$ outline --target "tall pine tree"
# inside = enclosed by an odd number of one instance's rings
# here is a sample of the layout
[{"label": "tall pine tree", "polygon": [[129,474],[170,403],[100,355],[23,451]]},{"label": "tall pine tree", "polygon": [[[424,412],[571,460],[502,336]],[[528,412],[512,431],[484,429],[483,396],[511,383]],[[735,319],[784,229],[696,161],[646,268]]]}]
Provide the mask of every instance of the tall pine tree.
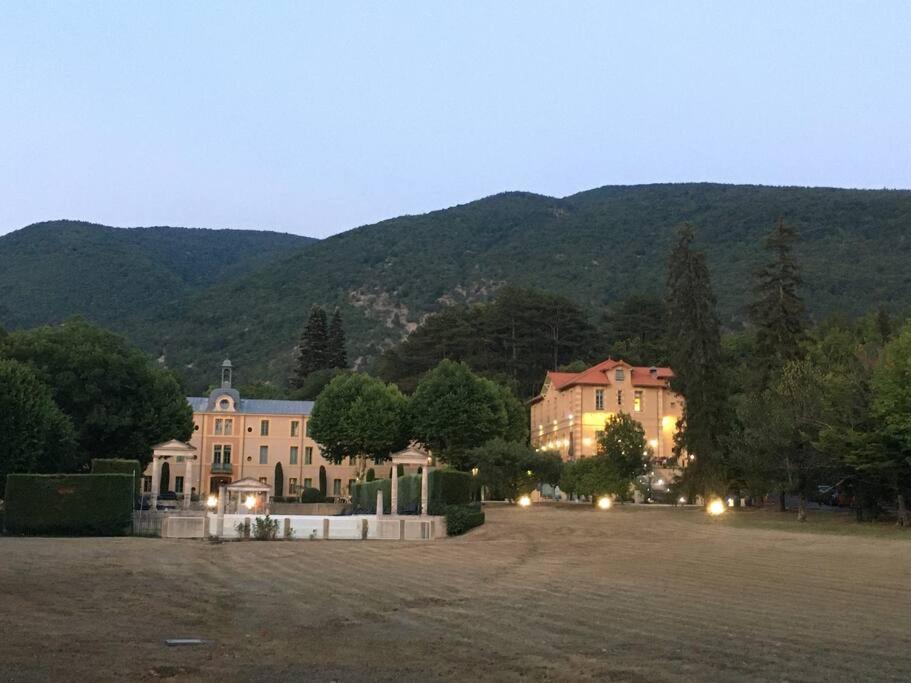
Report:
[{"label": "tall pine tree", "polygon": [[328,368],[328,341],[327,318],[325,311],[317,305],[313,305],[309,318],[301,337],[299,345],[298,362],[292,382],[293,386],[300,387],[308,375],[316,370]]},{"label": "tall pine tree", "polygon": [[704,255],[691,249],[695,234],[692,225],[686,223],[681,229],[670,257],[667,286],[667,327],[671,364],[676,376],[672,379],[672,388],[684,397],[683,417],[678,427],[676,446],[678,453],[684,450],[691,458],[686,472],[693,492],[723,494],[726,485],[723,453],[721,445],[726,428],[724,375],[721,365],[720,327],[715,308],[716,304]]},{"label": "tall pine tree", "polygon": [[341,314],[339,308],[335,308],[328,330],[328,367],[344,369],[348,367],[345,334]]},{"label": "tall pine tree", "polygon": [[765,246],[772,256],[769,262],[756,271],[755,301],[750,308],[750,317],[757,329],[756,352],[759,364],[761,388],[768,386],[772,374],[786,363],[801,358],[801,342],[804,337],[804,305],[798,291],[802,282],[798,265],[792,253],[794,244],[798,238],[797,232],[780,219],[775,228],[765,240]]}]

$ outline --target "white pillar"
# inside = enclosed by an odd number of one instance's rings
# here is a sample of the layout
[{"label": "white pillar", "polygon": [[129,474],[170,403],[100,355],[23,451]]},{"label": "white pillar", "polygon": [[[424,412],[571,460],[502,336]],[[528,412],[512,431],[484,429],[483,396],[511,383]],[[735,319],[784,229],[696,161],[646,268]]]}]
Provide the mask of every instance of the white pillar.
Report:
[{"label": "white pillar", "polygon": [[220,485],[218,493],[217,513],[216,534],[220,539],[224,534],[224,519],[227,493],[226,495],[226,486]]},{"label": "white pillar", "polygon": [[391,515],[397,515],[398,505],[398,482],[397,467],[394,462],[392,467],[391,490]]},{"label": "white pillar", "polygon": [[421,514],[424,516],[428,515],[429,485],[429,472],[430,468],[428,464],[422,467],[422,478],[421,501]]},{"label": "white pillar", "polygon": [[158,489],[160,484],[160,459],[153,454],[152,463],[152,476],[151,491],[149,500],[150,510],[157,510]]},{"label": "white pillar", "polygon": [[376,512],[377,518],[382,518],[384,513],[383,508],[383,493],[381,489],[377,490],[376,508]]},{"label": "white pillar", "polygon": [[184,492],[184,508],[188,509],[191,502],[192,480],[192,458],[188,457],[185,461]]}]

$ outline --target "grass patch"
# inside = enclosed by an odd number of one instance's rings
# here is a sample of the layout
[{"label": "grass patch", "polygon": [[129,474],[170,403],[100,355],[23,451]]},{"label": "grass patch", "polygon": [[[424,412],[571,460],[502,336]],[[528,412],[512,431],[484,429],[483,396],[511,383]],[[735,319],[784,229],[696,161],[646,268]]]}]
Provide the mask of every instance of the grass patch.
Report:
[{"label": "grass patch", "polygon": [[738,509],[728,511],[718,519],[700,515],[704,522],[737,528],[781,531],[816,534],[827,534],[911,540],[911,530],[897,527],[894,521],[868,522],[860,523],[856,521],[853,511],[829,510],[808,510],[806,522],[798,522],[796,510],[784,512],[765,509]]}]

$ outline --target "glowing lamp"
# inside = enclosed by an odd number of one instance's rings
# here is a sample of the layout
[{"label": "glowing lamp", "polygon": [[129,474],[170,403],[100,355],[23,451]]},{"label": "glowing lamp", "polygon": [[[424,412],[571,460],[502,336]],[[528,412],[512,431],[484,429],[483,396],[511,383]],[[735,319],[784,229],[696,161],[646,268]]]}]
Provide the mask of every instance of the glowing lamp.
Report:
[{"label": "glowing lamp", "polygon": [[720,498],[716,498],[709,502],[707,507],[707,511],[710,515],[714,516],[718,516],[724,513],[726,509],[725,504]]},{"label": "glowing lamp", "polygon": [[734,507],[734,504],[735,502],[733,497],[731,497],[727,499],[727,503],[728,507]]},{"label": "glowing lamp", "polygon": [[206,502],[208,508],[214,508],[217,506],[218,500],[216,496],[212,495],[209,495]]},{"label": "glowing lamp", "polygon": [[252,495],[248,495],[245,500],[245,505],[248,509],[252,509],[255,507],[256,501],[255,497]]},{"label": "glowing lamp", "polygon": [[475,467],[471,469],[471,472],[472,476],[477,476],[479,472],[479,468],[477,467]]},{"label": "glowing lamp", "polygon": [[598,499],[597,504],[598,508],[602,510],[607,510],[611,508],[612,504],[612,500],[607,496],[603,496]]},{"label": "glowing lamp", "polygon": [[680,497],[677,501],[681,504],[685,504],[687,499],[684,497]]},{"label": "glowing lamp", "polygon": [[531,505],[531,498],[527,495],[522,495],[518,500],[518,505],[521,507],[526,508]]}]

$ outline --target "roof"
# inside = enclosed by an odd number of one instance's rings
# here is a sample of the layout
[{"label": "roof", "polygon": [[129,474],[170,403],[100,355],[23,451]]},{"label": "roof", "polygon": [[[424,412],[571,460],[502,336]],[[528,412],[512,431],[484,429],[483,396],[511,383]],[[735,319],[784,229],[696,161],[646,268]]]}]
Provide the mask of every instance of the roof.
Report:
[{"label": "roof", "polygon": [[[667,387],[668,381],[675,375],[670,367],[655,367],[633,366],[622,360],[607,359],[579,373],[557,372],[548,372],[545,386],[548,382],[560,391],[578,385],[594,385],[601,386],[613,384],[609,371],[621,368],[629,371],[633,386],[646,387]],[[540,399],[540,396],[532,401]]]},{"label": "roof", "polygon": [[[241,399],[235,402],[236,412],[256,414],[277,414],[300,415],[310,415],[314,402],[310,401],[273,400],[268,399]],[[209,397],[187,397],[188,402],[194,412],[211,412]]]}]

